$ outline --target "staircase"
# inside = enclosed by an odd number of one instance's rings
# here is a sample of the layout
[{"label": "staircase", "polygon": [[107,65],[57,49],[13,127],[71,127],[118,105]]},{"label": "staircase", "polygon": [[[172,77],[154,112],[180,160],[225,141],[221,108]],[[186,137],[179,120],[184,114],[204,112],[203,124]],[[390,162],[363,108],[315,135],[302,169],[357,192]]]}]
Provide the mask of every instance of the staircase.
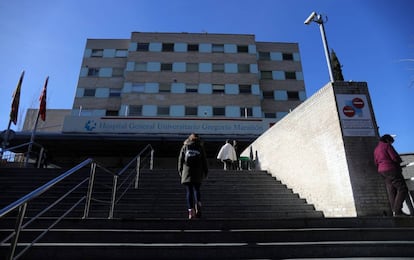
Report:
[{"label": "staircase", "polygon": [[[114,219],[107,219],[109,206],[98,202],[106,200],[111,179],[103,175],[99,177],[103,185],[96,188],[89,219],[81,219],[83,212],[83,205],[51,230],[25,253],[21,259],[235,259],[327,258],[340,257],[414,257],[414,220],[410,218],[375,217],[369,218],[324,218],[322,214],[275,178],[262,171],[234,171],[212,170],[202,187],[203,217],[197,220],[188,220],[185,202],[185,194],[176,170],[155,170],[142,172],[139,179],[139,189],[128,191],[116,207]],[[0,173],[2,206],[59,174],[56,170],[18,169]],[[51,217],[63,209],[58,209],[31,224],[21,235],[19,242],[20,246],[27,244],[52,221]],[[86,170],[49,194],[39,202],[33,202],[32,209],[40,209],[52,195],[63,193],[63,189],[71,186],[78,179],[89,175]],[[4,239],[13,230],[15,219],[9,216],[0,220],[0,239]],[[0,259],[5,259],[9,242],[0,246]],[[73,200],[85,195],[86,187],[73,195]]]},{"label": "staircase", "polygon": [[[283,184],[264,171],[235,171],[211,170],[207,180],[202,184],[201,192],[203,207],[203,218],[208,219],[266,219],[289,218],[323,218],[322,212],[316,211],[312,205],[307,204],[306,200],[300,198]],[[177,219],[187,218],[188,214],[185,197],[185,191],[177,171],[173,170],[155,170],[153,171],[144,171],[139,178],[139,189],[131,191],[124,197],[116,208],[118,218],[136,218]]]}]

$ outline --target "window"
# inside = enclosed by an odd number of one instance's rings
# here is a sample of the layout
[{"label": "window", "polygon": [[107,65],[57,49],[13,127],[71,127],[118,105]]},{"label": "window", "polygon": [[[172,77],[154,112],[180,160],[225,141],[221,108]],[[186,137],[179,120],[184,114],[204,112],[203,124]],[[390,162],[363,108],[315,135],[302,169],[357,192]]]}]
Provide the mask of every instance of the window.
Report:
[{"label": "window", "polygon": [[131,116],[142,116],[142,105],[130,105],[128,108],[128,115]]},{"label": "window", "polygon": [[261,71],[260,73],[262,81],[264,79],[273,79],[272,75],[272,71]]},{"label": "window", "polygon": [[251,85],[239,85],[239,93],[241,93],[250,94],[251,92]]},{"label": "window", "polygon": [[142,71],[147,71],[147,63],[143,62],[145,63],[135,63],[135,71],[140,71],[144,72]]},{"label": "window", "polygon": [[92,57],[103,57],[103,49],[92,49],[91,56]]},{"label": "window", "polygon": [[84,92],[84,97],[94,97],[95,95],[96,89],[85,89]]},{"label": "window", "polygon": [[190,107],[186,106],[185,109],[185,115],[188,116],[197,116],[197,107]]},{"label": "window", "polygon": [[237,48],[237,52],[240,53],[248,53],[248,46],[246,45],[238,45]]},{"label": "window", "polygon": [[225,108],[223,107],[213,107],[213,116],[225,116]]},{"label": "window", "polygon": [[252,108],[245,107],[241,107],[243,108],[240,108],[240,113],[242,117],[252,117],[253,113],[252,112]]},{"label": "window", "polygon": [[187,84],[186,87],[186,93],[197,93],[198,91],[198,85]]},{"label": "window", "polygon": [[110,89],[109,97],[120,97],[121,95],[121,89]]},{"label": "window", "polygon": [[161,106],[157,108],[157,114],[160,116],[169,116],[170,112],[170,108],[167,106]]},{"label": "window", "polygon": [[159,88],[159,92],[162,93],[169,93],[170,91],[170,84],[166,83],[160,83]]},{"label": "window", "polygon": [[105,114],[107,116],[118,116],[118,110],[107,110]]},{"label": "window", "polygon": [[224,53],[224,45],[222,44],[213,44],[212,47],[212,52],[215,53]]},{"label": "window", "polygon": [[145,83],[136,83],[132,85],[131,91],[134,93],[143,93],[145,90]]},{"label": "window", "polygon": [[266,113],[265,111],[264,116],[266,118],[276,118],[276,114],[274,113]]},{"label": "window", "polygon": [[126,49],[117,49],[115,52],[115,57],[127,57],[128,53],[128,50]]},{"label": "window", "polygon": [[112,76],[115,77],[123,77],[124,75],[124,69],[122,68],[113,68],[112,71]]},{"label": "window", "polygon": [[224,64],[220,63],[213,63],[212,66],[212,71],[215,72],[224,72]]},{"label": "window", "polygon": [[249,73],[250,71],[250,64],[238,64],[238,72],[241,73]]},{"label": "window", "polygon": [[274,92],[272,91],[263,91],[263,98],[266,99],[274,99]]},{"label": "window", "polygon": [[174,50],[174,43],[163,43],[162,46],[162,51],[165,52],[173,52]]},{"label": "window", "polygon": [[270,60],[270,52],[259,52],[259,60]]},{"label": "window", "polygon": [[187,46],[187,50],[188,52],[193,51],[198,52],[199,50],[199,45],[197,44],[188,44]]},{"label": "window", "polygon": [[149,51],[149,43],[137,43],[137,51]]},{"label": "window", "polygon": [[189,72],[199,72],[199,64],[197,63],[187,63],[186,66],[186,71]]},{"label": "window", "polygon": [[282,54],[283,60],[293,60],[293,54],[291,53],[284,53]]},{"label": "window", "polygon": [[285,78],[288,79],[296,79],[296,72],[285,72]]},{"label": "window", "polygon": [[172,63],[162,63],[161,66],[161,71],[172,71]]},{"label": "window", "polygon": [[88,76],[98,76],[99,74],[99,69],[97,68],[88,68]]},{"label": "window", "polygon": [[225,93],[225,89],[224,85],[218,84],[213,84],[212,86],[212,90],[213,94],[216,93],[216,94],[219,93]]},{"label": "window", "polygon": [[288,100],[299,100],[299,92],[295,91],[287,91],[287,94]]}]

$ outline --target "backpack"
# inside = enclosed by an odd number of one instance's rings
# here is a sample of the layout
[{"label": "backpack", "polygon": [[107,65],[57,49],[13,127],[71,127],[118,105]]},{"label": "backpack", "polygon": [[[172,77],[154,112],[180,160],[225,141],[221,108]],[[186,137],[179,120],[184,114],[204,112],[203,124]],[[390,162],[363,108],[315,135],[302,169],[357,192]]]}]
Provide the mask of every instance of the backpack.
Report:
[{"label": "backpack", "polygon": [[200,146],[196,144],[189,144],[188,146],[187,144],[184,150],[184,161],[187,166],[192,167],[199,165],[201,160],[201,153]]}]

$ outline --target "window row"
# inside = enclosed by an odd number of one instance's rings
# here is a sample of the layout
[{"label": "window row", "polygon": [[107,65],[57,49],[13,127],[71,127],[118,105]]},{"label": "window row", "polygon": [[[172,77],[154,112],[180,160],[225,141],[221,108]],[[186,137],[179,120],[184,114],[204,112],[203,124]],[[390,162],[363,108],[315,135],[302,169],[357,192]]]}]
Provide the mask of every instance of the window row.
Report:
[{"label": "window row", "polygon": [[[227,45],[223,44],[204,44],[200,50],[200,44],[171,43],[151,43],[136,43],[136,46],[130,51],[142,51],[147,52],[151,51],[158,52],[194,52],[217,53],[247,53],[256,54],[258,60],[271,61],[300,61],[300,56],[298,52],[269,52],[259,51],[256,53],[254,45],[237,45],[231,44]],[[128,49],[86,49],[84,56],[87,57],[116,58],[123,58],[128,57]]]},{"label": "window row", "polygon": [[124,58],[128,57],[128,50],[126,49],[86,49],[84,55],[86,57],[91,57],[110,58]]},{"label": "window row", "polygon": [[209,73],[213,72],[228,73],[258,73],[257,64],[246,64],[224,63],[195,63],[177,62],[171,63],[149,62],[129,62],[128,61],[126,71],[151,72],[167,71],[176,72],[198,72]]},{"label": "window row", "polygon": [[195,117],[220,117],[241,118],[262,117],[261,107],[251,107],[229,106],[216,107],[210,106],[194,106],[174,105],[168,106],[146,105],[122,105],[120,110],[90,109],[73,109],[72,111],[73,115],[88,116],[150,116]]},{"label": "window row", "polygon": [[[149,72],[190,72],[213,73],[259,73],[259,79],[264,80],[303,80],[303,73],[295,71],[257,71],[257,64],[237,64],[205,63],[159,63],[155,62],[141,63],[136,63],[132,62],[127,64],[127,68],[126,71]],[[95,67],[83,67],[81,70],[80,77],[124,77],[124,68],[113,68],[103,67],[99,68]]]},{"label": "window row", "polygon": [[[257,85],[236,85],[230,84],[226,85],[220,84],[201,84],[201,86],[196,84],[186,84],[184,91],[180,91],[172,92],[171,86],[169,84],[157,83],[149,84],[151,83],[136,83],[132,84],[126,84],[123,89],[117,89],[101,87],[97,88],[77,88],[76,97],[95,97],[99,98],[120,97],[122,93],[189,93],[212,94],[246,94],[261,95],[263,99],[281,101],[302,101],[306,99],[306,93],[303,91],[277,90],[269,91],[260,91]],[[231,88],[235,86],[235,90]]]},{"label": "window row", "polygon": [[156,42],[135,42],[130,44],[129,51],[146,52],[190,52],[213,53],[245,53],[256,54],[256,49],[255,45],[243,44],[222,44],[200,43],[176,43],[168,42],[164,43]]},{"label": "window row", "polygon": [[263,118],[276,119],[280,119],[289,113],[285,111],[275,112],[266,112],[262,113],[258,107],[221,107],[199,106],[164,106],[142,105],[124,105],[121,110],[101,110],[75,109],[72,111],[73,115],[80,116],[133,116],[137,117],[144,116],[154,116],[167,117],[171,116],[178,117],[219,117],[242,118],[248,118],[257,117],[257,114],[263,114]]},{"label": "window row", "polygon": [[198,84],[172,83],[136,83],[126,82],[122,89],[118,89],[102,87],[93,88],[81,87],[77,87],[76,97],[96,97],[100,98],[117,97],[121,96],[121,93],[146,93],[150,94],[163,93],[169,93],[180,94],[187,93],[210,94],[231,94],[235,95],[242,94],[260,95],[260,90],[258,84],[214,84],[206,83]]}]

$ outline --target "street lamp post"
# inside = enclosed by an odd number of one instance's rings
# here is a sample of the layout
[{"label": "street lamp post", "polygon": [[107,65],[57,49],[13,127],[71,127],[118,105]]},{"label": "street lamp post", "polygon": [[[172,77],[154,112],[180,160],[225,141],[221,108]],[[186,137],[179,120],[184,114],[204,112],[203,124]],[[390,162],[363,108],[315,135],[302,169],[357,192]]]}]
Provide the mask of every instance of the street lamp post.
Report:
[{"label": "street lamp post", "polygon": [[334,80],[333,74],[331,66],[331,62],[330,54],[327,41],[326,38],[326,36],[324,28],[324,23],[323,19],[321,15],[316,13],[317,12],[312,12],[310,16],[305,20],[304,24],[308,25],[312,22],[319,24],[321,35],[324,47],[326,59],[327,62],[330,79],[331,82],[335,81]]}]

